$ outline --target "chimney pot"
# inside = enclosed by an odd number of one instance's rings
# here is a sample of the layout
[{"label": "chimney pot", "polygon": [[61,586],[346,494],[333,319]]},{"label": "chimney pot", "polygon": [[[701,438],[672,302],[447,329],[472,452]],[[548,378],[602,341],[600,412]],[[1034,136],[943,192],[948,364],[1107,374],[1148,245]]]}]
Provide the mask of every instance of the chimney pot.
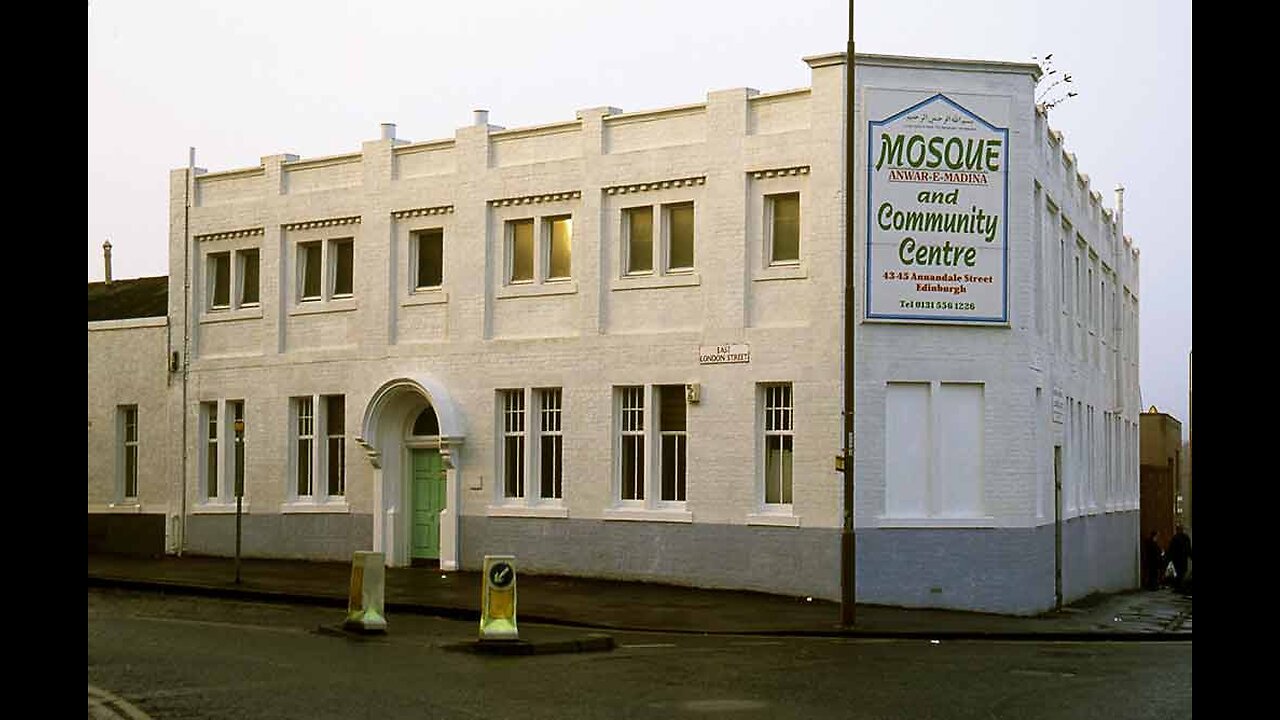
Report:
[{"label": "chimney pot", "polygon": [[105,283],[109,285],[112,281],[111,250],[111,244],[108,238],[103,244],[105,271]]},{"label": "chimney pot", "polygon": [[474,112],[474,125],[483,127],[488,125],[488,121],[489,111],[486,109],[476,109]]},{"label": "chimney pot", "polygon": [[394,140],[396,133],[396,125],[393,123],[381,123],[381,132],[380,136],[382,140]]}]

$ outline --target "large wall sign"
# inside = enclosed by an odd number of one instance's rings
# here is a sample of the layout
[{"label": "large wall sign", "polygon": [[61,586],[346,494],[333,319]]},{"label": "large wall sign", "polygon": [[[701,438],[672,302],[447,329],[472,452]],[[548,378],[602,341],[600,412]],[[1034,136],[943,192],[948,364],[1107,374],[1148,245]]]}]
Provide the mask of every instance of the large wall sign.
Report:
[{"label": "large wall sign", "polygon": [[[998,127],[941,93],[903,109],[905,92],[867,90],[867,115],[886,119],[869,122],[868,139],[866,319],[878,321],[974,324],[1007,324],[1008,318],[1007,240],[1008,236],[1008,127]],[[990,110],[1001,115],[993,120],[1007,124],[1008,101],[991,99]]]}]

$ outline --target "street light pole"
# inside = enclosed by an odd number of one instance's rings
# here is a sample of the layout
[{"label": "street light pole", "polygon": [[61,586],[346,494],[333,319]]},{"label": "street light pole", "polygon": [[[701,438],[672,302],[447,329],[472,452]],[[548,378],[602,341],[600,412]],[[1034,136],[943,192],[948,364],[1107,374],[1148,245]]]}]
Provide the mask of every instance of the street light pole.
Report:
[{"label": "street light pole", "polygon": [[854,376],[854,331],[856,326],[854,294],[855,142],[855,89],[854,0],[849,1],[848,36],[846,56],[845,167],[845,271],[844,300],[844,443],[842,460],[843,480],[843,521],[841,535],[841,626],[852,627],[855,621],[856,542],[853,523],[854,503],[854,418],[855,395]]}]

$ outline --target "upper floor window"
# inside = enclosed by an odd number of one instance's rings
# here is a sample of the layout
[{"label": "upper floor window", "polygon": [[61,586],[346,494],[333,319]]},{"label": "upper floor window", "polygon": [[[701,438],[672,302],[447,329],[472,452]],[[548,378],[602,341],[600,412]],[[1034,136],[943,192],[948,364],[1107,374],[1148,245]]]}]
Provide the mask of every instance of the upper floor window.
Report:
[{"label": "upper floor window", "polygon": [[442,286],[443,268],[443,228],[435,228],[412,232],[412,249],[415,255],[414,272],[412,287],[416,290],[435,288]]},{"label": "upper floor window", "polygon": [[229,251],[228,252],[212,253],[207,256],[209,272],[210,298],[209,309],[222,309],[230,307],[230,272],[231,260]]},{"label": "upper floor window", "polygon": [[222,310],[250,306],[256,306],[259,302],[259,251],[256,247],[238,250],[206,254],[207,282],[207,306],[209,310]]},{"label": "upper floor window", "polygon": [[695,258],[695,210],[693,201],[659,205],[655,228],[655,206],[624,208],[622,212],[623,261],[624,275],[652,274],[657,267],[660,273],[693,271]]},{"label": "upper floor window", "polygon": [[536,218],[525,218],[506,221],[506,280],[507,284],[538,283],[570,279],[572,275],[572,218],[569,214]]},{"label": "upper floor window", "polygon": [[770,195],[766,196],[769,261],[770,265],[793,264],[799,261],[800,255],[800,196],[798,192]]},{"label": "upper floor window", "polygon": [[354,266],[354,242],[352,238],[319,241],[298,242],[297,247],[298,297],[301,302],[318,301],[353,296]]}]

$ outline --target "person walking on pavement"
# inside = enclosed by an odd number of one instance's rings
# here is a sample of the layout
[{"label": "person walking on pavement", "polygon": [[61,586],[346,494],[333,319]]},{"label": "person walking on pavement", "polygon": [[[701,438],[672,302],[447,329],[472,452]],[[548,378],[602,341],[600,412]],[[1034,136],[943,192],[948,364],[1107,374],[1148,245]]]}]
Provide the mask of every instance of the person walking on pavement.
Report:
[{"label": "person walking on pavement", "polygon": [[1142,544],[1142,557],[1144,572],[1144,581],[1143,586],[1148,590],[1158,590],[1160,586],[1161,574],[1164,563],[1164,554],[1160,545],[1157,530],[1152,530]]},{"label": "person walking on pavement", "polygon": [[1174,568],[1175,573],[1174,582],[1175,590],[1183,591],[1188,562],[1191,557],[1191,543],[1189,538],[1185,533],[1181,525],[1177,525],[1168,547],[1167,552],[1168,557]]}]

